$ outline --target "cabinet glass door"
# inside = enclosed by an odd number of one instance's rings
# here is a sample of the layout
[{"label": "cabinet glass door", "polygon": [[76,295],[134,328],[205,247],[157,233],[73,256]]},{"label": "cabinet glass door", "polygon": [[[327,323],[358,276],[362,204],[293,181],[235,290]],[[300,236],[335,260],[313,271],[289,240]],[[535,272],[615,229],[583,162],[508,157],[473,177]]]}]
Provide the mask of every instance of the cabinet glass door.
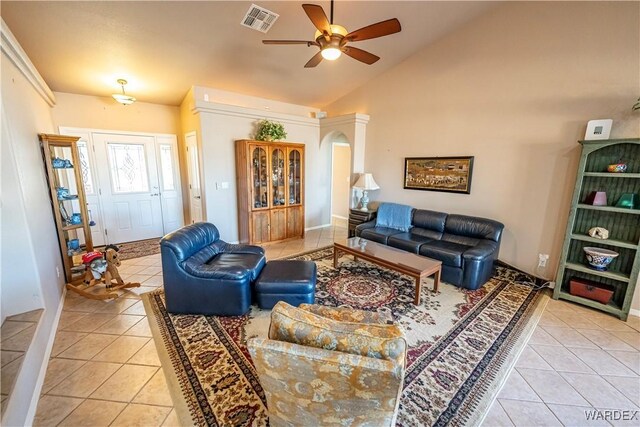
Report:
[{"label": "cabinet glass door", "polygon": [[302,168],[301,161],[301,154],[299,150],[295,149],[291,149],[289,152],[289,173],[288,177],[289,191],[289,205],[296,205],[301,204],[301,184],[302,186],[301,178],[302,174],[301,169]]},{"label": "cabinet glass door", "polygon": [[286,194],[285,193],[285,155],[282,149],[276,148],[272,150],[271,162],[272,176],[272,206],[284,206]]},{"label": "cabinet glass door", "polygon": [[252,169],[251,177],[253,198],[252,203],[254,209],[267,208],[268,206],[268,178],[267,153],[264,147],[257,146],[252,148]]}]

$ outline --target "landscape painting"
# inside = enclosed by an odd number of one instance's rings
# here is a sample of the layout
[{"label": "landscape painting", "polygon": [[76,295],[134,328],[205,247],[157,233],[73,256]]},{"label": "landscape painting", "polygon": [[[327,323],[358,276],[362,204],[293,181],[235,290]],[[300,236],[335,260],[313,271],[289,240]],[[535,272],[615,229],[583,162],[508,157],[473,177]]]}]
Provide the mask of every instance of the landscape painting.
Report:
[{"label": "landscape painting", "polygon": [[466,157],[423,157],[405,158],[404,188],[420,190],[453,192],[470,194],[473,160],[473,156]]}]

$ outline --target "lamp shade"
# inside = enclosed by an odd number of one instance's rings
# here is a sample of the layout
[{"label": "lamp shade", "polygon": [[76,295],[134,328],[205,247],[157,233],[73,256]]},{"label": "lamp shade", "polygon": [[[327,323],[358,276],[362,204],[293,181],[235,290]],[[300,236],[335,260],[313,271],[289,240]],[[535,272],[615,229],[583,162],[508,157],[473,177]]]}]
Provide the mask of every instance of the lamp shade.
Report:
[{"label": "lamp shade", "polygon": [[357,181],[354,185],[353,188],[364,190],[376,190],[380,188],[375,181],[371,173],[361,173]]}]

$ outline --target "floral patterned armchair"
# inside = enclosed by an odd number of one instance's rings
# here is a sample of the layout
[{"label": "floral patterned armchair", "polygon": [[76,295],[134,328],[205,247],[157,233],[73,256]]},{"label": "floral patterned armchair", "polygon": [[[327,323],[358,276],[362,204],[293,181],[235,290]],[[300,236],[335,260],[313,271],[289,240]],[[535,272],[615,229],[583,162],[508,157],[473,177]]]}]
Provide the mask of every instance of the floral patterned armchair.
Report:
[{"label": "floral patterned armchair", "polygon": [[253,338],[248,340],[248,347],[267,399],[270,425],[275,426],[339,426],[352,425],[391,426],[395,424],[405,372],[406,342],[401,330],[376,313],[340,308],[303,304],[297,308],[280,301],[272,310],[269,339]]}]

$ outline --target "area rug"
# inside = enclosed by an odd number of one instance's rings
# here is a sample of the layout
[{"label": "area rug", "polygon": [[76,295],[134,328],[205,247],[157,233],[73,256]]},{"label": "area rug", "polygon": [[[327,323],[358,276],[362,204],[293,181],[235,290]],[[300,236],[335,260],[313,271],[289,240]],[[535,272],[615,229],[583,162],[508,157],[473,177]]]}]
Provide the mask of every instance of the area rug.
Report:
[{"label": "area rug", "polygon": [[[119,256],[121,260],[132,259],[160,253],[160,238],[154,238],[152,239],[122,243],[117,245],[119,249]],[[100,247],[95,249],[101,249]]]},{"label": "area rug", "polygon": [[[471,292],[442,282],[438,294],[429,291],[431,282],[424,289],[420,306],[413,305],[414,285],[413,279],[369,263],[342,256],[337,270],[332,265],[333,248],[325,248],[288,258],[315,261],[318,266],[316,303],[331,306],[350,306],[355,308],[389,313],[404,328],[409,345],[407,370],[397,424],[401,426],[479,425],[536,324],[548,300],[548,295],[523,283],[531,281],[530,277],[506,267],[499,267],[494,277],[479,290]],[[178,415],[184,425],[243,426],[268,424],[265,396],[245,344],[248,337],[267,335],[270,311],[253,308],[247,315],[236,317],[173,315],[166,312],[163,290],[158,290],[142,295],[145,307]]]}]

